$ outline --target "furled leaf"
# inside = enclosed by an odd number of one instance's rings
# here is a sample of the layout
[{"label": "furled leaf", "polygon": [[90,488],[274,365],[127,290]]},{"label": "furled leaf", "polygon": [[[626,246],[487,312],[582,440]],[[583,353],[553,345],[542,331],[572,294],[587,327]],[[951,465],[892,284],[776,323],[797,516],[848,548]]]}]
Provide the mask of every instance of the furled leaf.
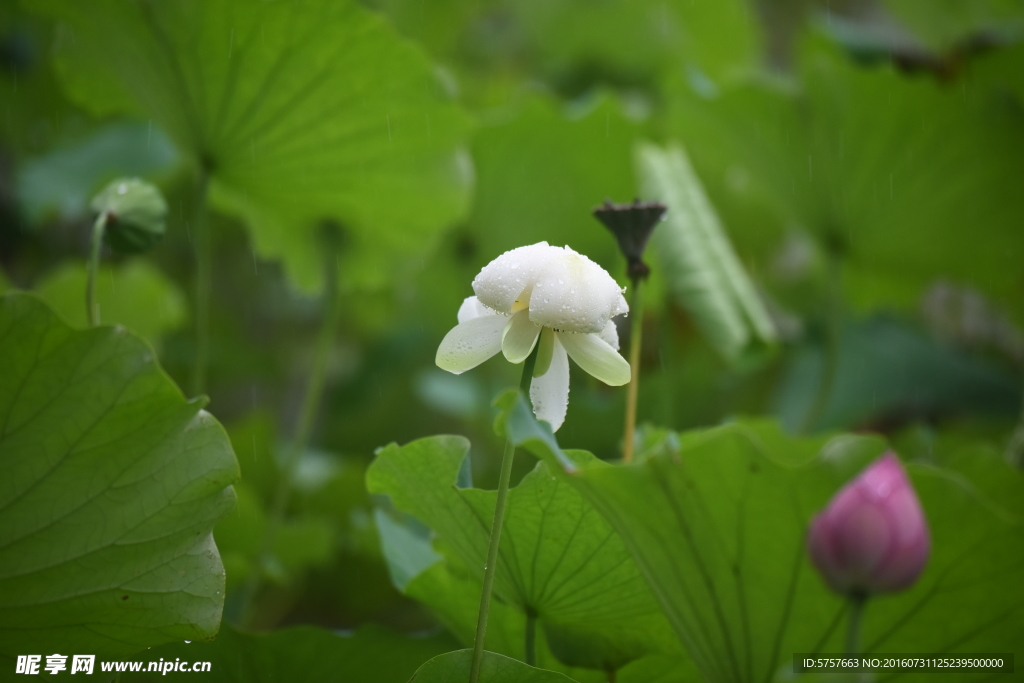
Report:
[{"label": "furled leaf", "polygon": [[[101,321],[105,324],[121,324],[155,344],[162,335],[180,327],[186,318],[186,305],[184,295],[175,283],[144,259],[134,259],[115,267],[102,265],[97,274],[96,295]],[[66,263],[45,274],[34,290],[58,313],[74,327],[87,327],[84,295],[87,279],[87,271],[84,263]]]},{"label": "furled leaf", "polygon": [[[562,674],[535,668],[514,659],[490,652],[485,652],[479,679],[488,683],[571,683],[571,679]],[[468,680],[472,658],[472,650],[465,649],[441,655],[425,663],[410,681],[417,683],[446,683],[454,681]]]},{"label": "furled leaf", "polygon": [[[554,624],[566,640],[579,628],[612,637],[623,651],[613,664],[617,667],[648,652],[672,651],[673,643],[661,614],[620,538],[571,487],[551,475],[546,465],[540,464],[510,492],[495,583],[496,594],[522,611],[537,613],[542,624]],[[401,447],[393,444],[382,450],[366,476],[369,491],[388,494],[396,508],[411,514],[430,527],[469,569],[470,576],[482,576],[496,492],[454,487],[469,444],[462,438],[441,436],[418,440]],[[567,455],[598,468],[602,464],[587,453],[575,452]]]},{"label": "furled leaf", "polygon": [[211,532],[214,522],[234,505],[233,483],[239,470],[225,432],[197,401],[187,401],[155,362],[152,348],[119,326],[73,331],[34,296],[10,292],[0,299],[0,352],[4,373],[0,388],[0,564],[0,656],[53,651],[120,655],[173,640],[212,638],[219,627],[224,598],[224,571]]},{"label": "furled leaf", "polygon": [[773,341],[776,335],[773,325],[753,285],[733,249],[721,223],[682,147],[673,145],[665,149],[647,143],[638,145],[636,153],[638,169],[645,197],[665,203],[669,208],[662,226],[653,234],[652,250],[660,256],[665,275],[679,301],[690,313],[718,351],[728,359],[735,359]]},{"label": "furled leaf", "polygon": [[212,175],[211,196],[218,206],[244,219],[251,229],[254,246],[265,257],[283,259],[291,279],[304,288],[317,287],[322,269],[313,229],[322,220],[339,221],[349,236],[342,272],[353,282],[383,284],[402,256],[418,255],[440,228],[461,215],[469,179],[468,161],[460,146],[467,132],[467,121],[442,90],[428,62],[378,18],[350,1],[268,2],[187,0],[173,3],[106,0],[85,6],[73,0],[45,0],[31,5],[59,22],[66,29],[56,48],[57,65],[72,96],[98,114],[127,111],[153,118],[183,151]]},{"label": "furled leaf", "polygon": [[177,672],[128,674],[121,677],[126,681],[158,681],[175,678],[203,678],[229,683],[275,683],[298,679],[306,683],[324,683],[345,680],[379,683],[406,683],[424,661],[450,650],[455,645],[448,636],[409,637],[371,623],[345,635],[310,626],[293,627],[262,634],[245,633],[228,626],[210,643],[175,643],[148,651],[144,659],[148,661],[163,661],[211,662],[210,673]]},{"label": "furled leaf", "polygon": [[[793,652],[842,652],[843,600],[829,591],[808,562],[804,541],[808,521],[844,483],[885,447],[881,440],[842,436],[825,444],[819,456],[806,458],[822,440],[786,439],[774,428],[739,424],[687,435],[678,454],[656,454],[640,465],[587,469],[569,478],[618,530],[637,559],[677,632],[706,678],[724,681],[766,680],[789,669]],[[1017,578],[1024,564],[1024,528],[1020,519],[993,511],[963,479],[939,468],[911,464],[908,469],[922,502],[932,534],[933,551],[923,576],[912,589],[897,595],[876,597],[867,606],[863,640],[866,652],[935,652],[1014,651],[1024,624],[1024,589]]]}]

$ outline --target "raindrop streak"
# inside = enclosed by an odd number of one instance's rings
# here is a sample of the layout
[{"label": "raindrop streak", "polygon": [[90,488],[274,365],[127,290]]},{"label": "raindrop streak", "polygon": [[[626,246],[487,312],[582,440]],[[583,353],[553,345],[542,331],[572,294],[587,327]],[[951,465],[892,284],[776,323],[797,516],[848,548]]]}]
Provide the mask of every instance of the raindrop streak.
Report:
[{"label": "raindrop streak", "polygon": [[229,44],[229,48],[228,59],[230,59],[232,55],[233,49],[233,43],[234,29],[232,28],[230,33]]},{"label": "raindrop streak", "polygon": [[392,137],[390,125],[390,119],[389,115],[386,115],[387,125],[388,130],[389,142],[390,144],[392,141]]}]

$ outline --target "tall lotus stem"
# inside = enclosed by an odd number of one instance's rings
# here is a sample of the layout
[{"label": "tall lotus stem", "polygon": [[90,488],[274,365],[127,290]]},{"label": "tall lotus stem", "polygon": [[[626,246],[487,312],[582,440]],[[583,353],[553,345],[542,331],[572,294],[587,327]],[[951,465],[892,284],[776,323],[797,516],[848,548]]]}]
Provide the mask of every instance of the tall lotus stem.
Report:
[{"label": "tall lotus stem", "polygon": [[[492,589],[498,561],[499,547],[514,457],[515,445],[511,437],[507,435],[502,461],[493,520],[491,528],[484,574],[482,591],[471,663],[470,683],[478,683],[483,659],[484,646]],[[540,345],[536,344],[524,363],[520,384],[520,391],[528,398],[535,365]]]},{"label": "tall lotus stem", "polygon": [[606,200],[603,205],[594,209],[593,213],[615,236],[621,251],[627,260],[627,272],[632,285],[630,305],[631,326],[629,360],[631,371],[631,379],[628,386],[623,439],[623,461],[628,464],[633,460],[635,444],[636,413],[638,400],[639,372],[643,315],[640,284],[651,272],[642,259],[643,252],[656,224],[661,220],[667,210],[666,205],[656,202],[642,202],[637,198],[632,204],[615,204]]}]

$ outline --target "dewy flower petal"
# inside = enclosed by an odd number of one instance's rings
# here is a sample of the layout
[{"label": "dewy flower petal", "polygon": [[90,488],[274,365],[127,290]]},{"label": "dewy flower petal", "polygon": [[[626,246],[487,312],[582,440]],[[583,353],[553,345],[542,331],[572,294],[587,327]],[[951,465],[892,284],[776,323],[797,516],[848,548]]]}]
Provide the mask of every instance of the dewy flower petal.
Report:
[{"label": "dewy flower petal", "polygon": [[546,262],[539,272],[533,288],[529,306],[531,320],[538,324],[558,330],[585,333],[600,333],[612,317],[628,312],[628,306],[618,285],[605,270],[585,256],[565,247]]},{"label": "dewy flower petal", "polygon": [[436,354],[435,362],[438,367],[454,374],[460,374],[477,366],[498,353],[501,349],[502,333],[508,322],[508,318],[497,314],[492,314],[474,318],[461,323],[449,331],[441,343]]},{"label": "dewy flower petal", "polygon": [[476,295],[466,298],[460,307],[457,317],[459,324],[472,319],[489,315],[496,315],[496,312],[482,304]]},{"label": "dewy flower petal", "polygon": [[537,357],[530,391],[536,415],[557,429],[565,419],[569,389],[568,357],[572,358],[587,372],[609,385],[617,386],[630,382],[630,366],[618,352],[618,333],[611,318],[628,312],[628,306],[618,285],[605,270],[589,259],[567,247],[554,247],[542,242],[506,252],[484,267],[472,283],[476,296],[466,298],[458,311],[459,325],[449,332],[440,345],[436,357],[437,367],[459,374],[478,365],[500,351],[510,362],[522,364],[537,347]]},{"label": "dewy flower petal", "polygon": [[603,329],[599,334],[599,337],[617,351],[620,348],[618,332],[615,322],[610,319]]},{"label": "dewy flower petal", "polygon": [[523,309],[512,316],[502,334],[501,348],[505,357],[509,362],[517,364],[526,360],[536,344],[542,328],[529,320],[528,309]]},{"label": "dewy flower petal", "polygon": [[574,361],[583,369],[594,377],[611,386],[620,386],[630,382],[631,372],[629,364],[618,352],[596,334],[562,333],[557,333],[556,337]]},{"label": "dewy flower petal", "polygon": [[473,281],[472,286],[480,301],[485,305],[498,312],[510,314],[516,301],[521,300],[522,305],[527,305],[539,271],[544,265],[559,249],[549,246],[547,242],[541,242],[536,244],[517,248],[504,253],[485,266]]},{"label": "dewy flower petal", "polygon": [[[569,370],[568,357],[557,336],[553,334],[551,356],[547,371],[533,379],[530,389],[530,397],[536,417],[550,423],[553,431],[557,431],[564,421],[566,415],[569,391]],[[550,334],[550,330],[546,330],[544,334]]]},{"label": "dewy flower petal", "polygon": [[539,347],[533,373],[533,377],[540,377],[546,373],[551,363],[555,338],[555,333],[549,328],[543,328],[538,342]]}]

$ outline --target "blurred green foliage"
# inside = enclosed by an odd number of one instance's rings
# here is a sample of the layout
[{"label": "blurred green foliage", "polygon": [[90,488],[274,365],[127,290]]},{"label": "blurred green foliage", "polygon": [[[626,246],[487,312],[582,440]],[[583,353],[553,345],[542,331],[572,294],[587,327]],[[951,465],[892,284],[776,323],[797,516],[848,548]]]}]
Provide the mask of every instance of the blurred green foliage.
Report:
[{"label": "blurred green foliage", "polygon": [[[264,3],[229,0],[150,3],[25,0],[0,6],[0,289],[32,289],[73,327],[84,327],[84,264],[91,222],[86,201],[116,175],[137,175],[159,185],[169,200],[167,235],[153,252],[131,259],[105,251],[97,291],[104,323],[118,323],[147,339],[172,380],[184,385],[196,350],[192,328],[196,176],[209,174],[213,260],[208,407],[226,427],[241,468],[237,507],[218,521],[214,533],[227,573],[226,622],[243,620],[245,585],[260,578],[248,628],[314,624],[323,631],[280,631],[265,637],[224,630],[224,662],[239,648],[283,652],[299,641],[341,639],[325,629],[361,629],[345,643],[412,654],[386,680],[404,681],[427,657],[470,644],[479,588],[476,549],[461,550],[426,512],[368,493],[364,479],[378,448],[447,432],[468,437],[472,489],[450,487],[462,461],[447,463],[434,484],[445,496],[484,495],[496,480],[501,442],[493,434],[491,398],[516,381],[516,369],[497,359],[457,378],[435,369],[433,356],[479,268],[506,249],[542,240],[575,247],[627,283],[613,237],[588,213],[603,200],[662,199],[636,163],[635,150],[678,145],[708,201],[709,213],[749,284],[740,296],[778,333],[773,353],[747,357],[734,351],[748,342],[713,331],[724,320],[679,295],[680,261],[652,242],[640,371],[641,459],[666,465],[704,428],[743,415],[776,417],[790,432],[878,431],[910,460],[926,502],[944,496],[962,506],[934,512],[946,535],[966,535],[1021,513],[1021,486],[1002,461],[1023,406],[1024,327],[1024,10],[1019,1],[914,2],[899,0],[489,0]],[[340,226],[344,316],[328,358],[323,404],[269,557],[260,548],[300,410],[320,320],[323,250],[314,237],[324,221]],[[573,369],[572,399],[559,442],[609,460],[618,457],[624,395]],[[490,649],[521,659],[527,584],[501,587],[491,618]],[[619,671],[619,681],[695,680],[710,660],[662,652],[641,657]],[[729,463],[787,456],[826,440],[775,434],[763,451],[733,444],[728,463],[706,458],[707,478],[730,480]],[[538,662],[585,683],[603,676],[559,661],[543,637]],[[549,467],[520,456],[513,479],[528,488]],[[823,502],[842,477],[819,472],[821,480],[800,514]],[[645,529],[650,511],[629,500],[620,527]],[[629,473],[594,465],[593,492]],[[988,511],[972,507],[950,470],[977,490]],[[418,641],[360,626],[369,622],[430,637]],[[779,512],[768,493],[752,499],[768,519]],[[750,665],[768,674],[770,654],[753,648]],[[868,626],[878,635],[891,614],[881,607]],[[671,554],[650,560],[662,570],[687,558]],[[1008,566],[986,555],[983,565],[998,573]],[[907,648],[930,647],[934,641],[908,637]],[[237,680],[252,680],[258,671],[232,671]],[[811,586],[823,611],[831,597]],[[789,555],[770,572],[790,571]]]}]

